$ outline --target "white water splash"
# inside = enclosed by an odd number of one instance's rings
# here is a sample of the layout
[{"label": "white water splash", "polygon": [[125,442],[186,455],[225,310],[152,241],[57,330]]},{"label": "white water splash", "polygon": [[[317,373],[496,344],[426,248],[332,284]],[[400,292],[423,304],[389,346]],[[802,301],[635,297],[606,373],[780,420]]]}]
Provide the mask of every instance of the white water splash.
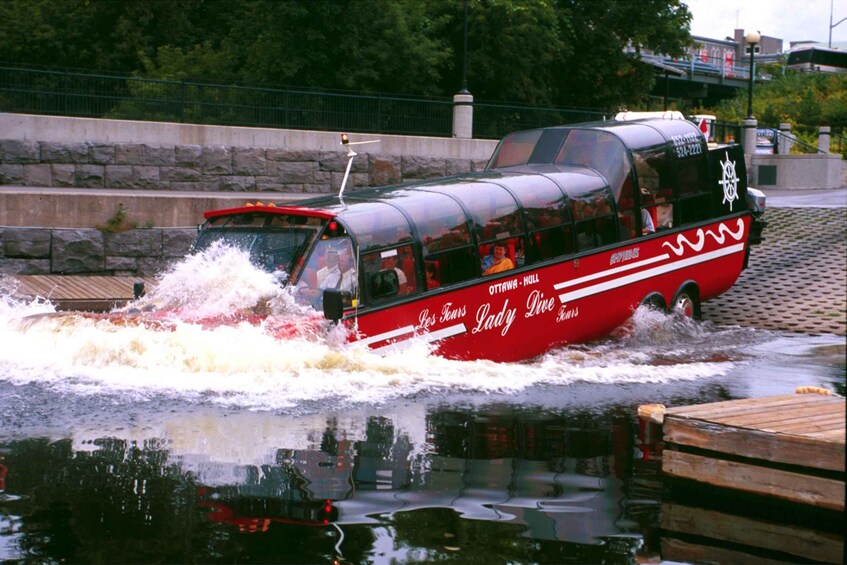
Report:
[{"label": "white water splash", "polygon": [[[567,386],[576,383],[652,383],[715,377],[725,373],[734,364],[731,355],[711,355],[702,348],[703,334],[720,335],[715,329],[642,309],[616,337],[599,344],[559,349],[529,363],[503,364],[484,361],[459,362],[436,357],[424,341],[411,340],[406,347],[380,355],[360,345],[346,343],[343,326],[330,331],[327,323],[319,332],[288,339],[275,339],[267,326],[315,313],[309,308],[296,304],[289,288],[280,286],[274,276],[253,266],[245,253],[219,246],[185,259],[160,277],[150,295],[129,306],[126,310],[157,304],[180,311],[180,319],[169,319],[166,328],[65,314],[27,318],[32,314],[52,312],[52,306],[43,303],[23,304],[13,302],[7,294],[0,297],[0,379],[14,384],[37,383],[56,391],[78,395],[121,394],[136,398],[164,397],[255,409],[284,409],[320,400],[335,404],[362,403],[378,404],[398,398],[459,393],[511,394],[536,385]],[[269,305],[273,315],[263,324],[240,323],[209,328],[195,321],[255,307]]]}]

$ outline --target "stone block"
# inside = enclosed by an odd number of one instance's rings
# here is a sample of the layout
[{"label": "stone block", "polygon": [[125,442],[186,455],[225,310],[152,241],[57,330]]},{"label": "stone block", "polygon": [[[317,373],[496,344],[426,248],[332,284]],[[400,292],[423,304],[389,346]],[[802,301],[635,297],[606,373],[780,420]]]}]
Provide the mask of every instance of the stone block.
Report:
[{"label": "stone block", "polygon": [[52,261],[51,272],[59,274],[98,273],[103,271],[105,266],[105,260],[103,236],[97,229],[55,229],[53,233],[51,252]]},{"label": "stone block", "polygon": [[189,252],[197,235],[196,229],[186,229],[175,228],[171,229],[162,229],[162,256],[169,258],[181,258],[186,256]]},{"label": "stone block", "polygon": [[128,143],[119,143],[115,145],[115,164],[124,165],[137,165],[144,164],[145,155],[144,146],[143,144]]},{"label": "stone block", "polygon": [[160,178],[160,169],[156,166],[143,166],[135,165],[132,167],[133,173],[133,188],[154,189],[159,189],[164,188],[164,184]]},{"label": "stone block", "polygon": [[9,164],[19,164],[38,163],[40,160],[39,143],[35,141],[8,139],[0,139],[0,163]]},{"label": "stone block", "polygon": [[114,164],[116,149],[114,144],[98,143],[89,141],[88,146],[89,162],[95,164],[107,165],[108,164]]},{"label": "stone block", "polygon": [[179,167],[187,167],[196,168],[202,166],[202,160],[203,148],[199,145],[178,145],[174,147],[175,159],[174,166]]},{"label": "stone block", "polygon": [[220,176],[220,190],[238,192],[251,191],[255,190],[255,178],[251,176]]},{"label": "stone block", "polygon": [[402,177],[400,168],[401,160],[399,156],[370,156],[369,161],[369,184],[372,186],[384,186],[399,183]]},{"label": "stone block", "polygon": [[259,176],[255,178],[256,191],[283,192],[290,186],[282,183],[275,177]]},{"label": "stone block", "polygon": [[305,183],[310,183],[314,182],[314,175],[318,168],[317,163],[306,161],[304,162],[275,162],[270,164],[269,169],[269,176],[276,177],[277,181],[282,184]]},{"label": "stone block", "polygon": [[175,166],[175,151],[174,146],[166,145],[158,146],[146,145],[142,145],[143,162],[138,164],[142,165],[162,167],[163,166]]},{"label": "stone block", "polygon": [[471,160],[471,171],[476,172],[485,170],[489,160]]},{"label": "stone block", "polygon": [[104,261],[105,269],[112,272],[113,275],[117,275],[120,273],[137,274],[138,266],[138,258],[134,257],[118,256],[111,256],[107,255]]},{"label": "stone block", "polygon": [[24,177],[23,181],[25,186],[51,186],[52,180],[51,164],[24,164]]},{"label": "stone block", "polygon": [[105,165],[105,177],[104,182],[106,187],[121,189],[133,187],[133,173],[131,165]]},{"label": "stone block", "polygon": [[215,175],[228,175],[232,174],[232,155],[229,147],[219,146],[203,146],[201,161],[204,174]]},{"label": "stone block", "polygon": [[136,276],[155,276],[167,270],[168,266],[174,263],[175,261],[162,258],[144,257],[140,257],[137,261]]},{"label": "stone block", "polygon": [[6,259],[0,263],[0,273],[14,275],[46,275],[51,274],[49,259]]},{"label": "stone block", "polygon": [[85,142],[75,143],[40,142],[40,158],[42,162],[51,163],[71,163],[73,164],[89,162],[89,152],[88,147]]},{"label": "stone block", "polygon": [[3,254],[8,258],[49,259],[51,248],[51,230],[46,228],[17,228],[9,227],[4,230],[2,240],[3,246]]},{"label": "stone block", "polygon": [[0,165],[0,184],[12,185],[15,184],[22,184],[24,178],[23,173],[24,169],[22,164],[8,164],[4,163]]},{"label": "stone block", "polygon": [[266,151],[266,158],[270,161],[319,161],[322,155],[327,153],[314,150],[291,150],[268,148]]},{"label": "stone block", "polygon": [[105,169],[103,165],[87,164],[76,165],[74,185],[81,188],[102,188],[104,184]]},{"label": "stone block", "polygon": [[436,159],[421,157],[408,157],[404,156],[401,160],[401,173],[404,181],[407,180],[433,178],[445,175],[446,168],[444,159]]},{"label": "stone block", "polygon": [[260,148],[234,148],[232,155],[232,161],[233,173],[237,175],[262,175],[266,174],[267,168],[267,160],[265,154],[265,150]]},{"label": "stone block", "polygon": [[74,186],[75,174],[75,164],[51,164],[52,182],[52,186],[61,187],[70,187]]},{"label": "stone block", "polygon": [[466,159],[445,159],[445,175],[456,175],[471,172],[471,161]]},{"label": "stone block", "polygon": [[[349,158],[344,153],[326,152],[318,159],[319,169],[332,172],[343,172],[346,170]],[[368,155],[359,155],[353,158],[353,163],[351,167],[351,172],[368,172]]]},{"label": "stone block", "polygon": [[162,229],[135,229],[116,233],[104,233],[103,237],[105,253],[108,256],[140,257],[145,256],[161,256],[162,250]]},{"label": "stone block", "polygon": [[176,166],[174,167],[161,167],[159,174],[161,180],[168,182],[193,182],[200,181],[202,177],[201,171],[195,167],[190,167]]}]

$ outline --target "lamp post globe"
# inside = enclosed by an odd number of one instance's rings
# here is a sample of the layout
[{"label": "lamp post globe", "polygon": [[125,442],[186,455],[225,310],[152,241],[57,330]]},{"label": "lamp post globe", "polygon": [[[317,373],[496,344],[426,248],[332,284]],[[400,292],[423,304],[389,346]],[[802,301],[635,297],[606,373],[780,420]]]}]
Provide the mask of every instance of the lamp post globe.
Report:
[{"label": "lamp post globe", "polygon": [[761,37],[759,33],[755,31],[746,32],[745,41],[750,50],[750,63],[748,89],[748,98],[747,119],[753,119],[752,100],[754,73],[754,47],[761,41]]}]

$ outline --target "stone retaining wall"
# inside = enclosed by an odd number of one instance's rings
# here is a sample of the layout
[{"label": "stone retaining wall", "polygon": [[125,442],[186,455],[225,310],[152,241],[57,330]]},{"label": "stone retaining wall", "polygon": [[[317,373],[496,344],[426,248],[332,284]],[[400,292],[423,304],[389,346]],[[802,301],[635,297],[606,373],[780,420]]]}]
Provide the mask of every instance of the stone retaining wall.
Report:
[{"label": "stone retaining wall", "polygon": [[[212,145],[154,145],[142,143],[105,142],[91,141],[73,143],[12,139],[0,139],[0,184],[21,186],[164,190],[194,192],[232,191],[237,192],[265,191],[287,193],[333,193],[340,188],[347,162],[346,152],[339,146],[339,151],[294,150],[266,147],[243,147]],[[411,180],[437,177],[484,169],[484,159],[446,158],[380,154],[363,154],[354,159],[349,181],[349,190],[365,186],[382,186]]]},{"label": "stone retaining wall", "polygon": [[185,256],[196,236],[196,229],[164,228],[135,229],[114,233],[91,229],[8,228],[0,228],[0,273],[11,274],[42,275],[51,274],[140,276],[151,276],[160,272],[171,263]]}]

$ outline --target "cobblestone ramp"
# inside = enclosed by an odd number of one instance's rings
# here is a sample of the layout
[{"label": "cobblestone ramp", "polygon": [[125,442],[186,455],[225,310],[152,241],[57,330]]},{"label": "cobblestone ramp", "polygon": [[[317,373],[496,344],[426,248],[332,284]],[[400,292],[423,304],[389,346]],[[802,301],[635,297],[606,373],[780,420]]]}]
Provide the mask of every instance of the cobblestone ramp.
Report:
[{"label": "cobblestone ramp", "polygon": [[744,270],[735,285],[726,293],[702,305],[703,319],[719,324],[747,326],[812,334],[847,335],[847,208],[771,208],[766,214],[769,224],[764,232],[765,242],[752,248],[748,268]]}]

